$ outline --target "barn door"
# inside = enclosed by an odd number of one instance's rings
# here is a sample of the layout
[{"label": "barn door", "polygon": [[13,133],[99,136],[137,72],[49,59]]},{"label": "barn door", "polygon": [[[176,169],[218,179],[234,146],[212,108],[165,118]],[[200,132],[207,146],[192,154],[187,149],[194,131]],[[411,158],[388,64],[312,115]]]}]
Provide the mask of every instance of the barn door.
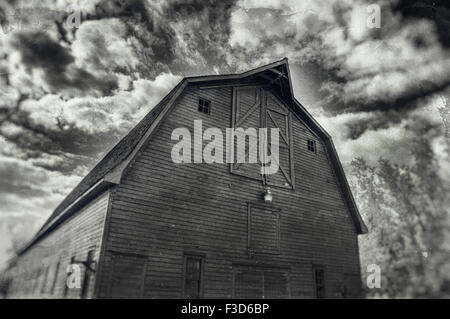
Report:
[{"label": "barn door", "polygon": [[[291,127],[291,114],[282,103],[271,93],[259,87],[239,87],[234,88],[233,99],[233,111],[232,126],[236,131],[239,127],[245,131],[238,131],[235,133],[233,149],[234,154],[233,161],[230,166],[230,170],[232,173],[260,180],[265,184],[293,188],[294,186],[293,161],[293,145]],[[261,174],[262,163],[258,151],[259,144],[258,139],[259,128],[267,128],[268,148],[269,154],[271,154],[271,143],[277,143],[279,150],[279,158],[275,164],[279,166],[278,172],[271,175]],[[271,141],[271,128],[277,128],[279,131],[279,141]],[[239,148],[245,149],[245,157],[242,163],[236,163],[237,158],[242,158],[239,154]],[[256,159],[252,163],[251,159]]]},{"label": "barn door", "polygon": [[234,297],[244,299],[259,299],[263,298],[264,294],[264,287],[263,272],[259,269],[253,269],[246,267],[240,267],[235,269],[234,288]]},{"label": "barn door", "polygon": [[184,297],[190,299],[197,299],[201,297],[201,290],[202,286],[201,282],[202,274],[202,260],[200,257],[196,257],[186,256],[185,259],[185,272],[184,293]]},{"label": "barn door", "polygon": [[[232,126],[235,130],[241,128],[246,132],[236,131],[234,138],[234,160],[230,166],[231,172],[240,175],[255,179],[262,180],[261,169],[261,163],[258,152],[258,130],[261,126],[261,100],[262,90],[258,87],[239,87],[234,89],[233,104],[233,117]],[[245,150],[244,159],[238,149]],[[244,160],[244,163],[237,162],[238,159]]]},{"label": "barn door", "polygon": [[280,269],[276,267],[271,268],[252,266],[234,266],[234,278],[233,297],[243,299],[260,299],[289,298],[289,272],[284,269]]},{"label": "barn door", "polygon": [[[292,155],[293,157],[291,126],[291,114],[280,101],[267,91],[266,100],[264,104],[265,123],[268,130],[268,148],[270,153],[273,145],[277,143],[279,151],[279,158],[277,163],[279,167],[278,172],[274,174],[269,174],[265,175],[266,182],[268,185],[272,185],[286,187],[293,187],[294,183],[293,178],[293,164]],[[279,137],[278,141],[274,140],[272,142],[270,131],[271,128],[277,128],[279,131]]]}]

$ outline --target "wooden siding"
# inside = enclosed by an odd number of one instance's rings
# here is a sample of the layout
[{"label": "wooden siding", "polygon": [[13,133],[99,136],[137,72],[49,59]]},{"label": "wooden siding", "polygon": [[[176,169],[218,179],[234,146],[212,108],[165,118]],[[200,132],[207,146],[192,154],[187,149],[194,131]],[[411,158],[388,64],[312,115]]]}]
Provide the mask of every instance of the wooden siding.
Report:
[{"label": "wooden siding", "polygon": [[[193,136],[193,120],[203,120],[203,130],[211,127],[226,128],[232,126],[232,87],[204,88],[189,86],[178,99],[171,113],[166,117],[148,143],[140,152],[112,196],[112,202],[105,248],[105,260],[99,286],[99,297],[118,297],[111,294],[112,280],[117,274],[114,270],[114,260],[123,253],[145,261],[145,270],[135,266],[136,272],[124,286],[124,290],[141,287],[139,298],[179,298],[183,296],[183,262],[185,254],[204,257],[203,298],[232,298],[236,272],[246,267],[258,269],[263,266],[289,279],[287,295],[294,298],[311,298],[315,296],[313,269],[318,264],[326,266],[326,297],[340,297],[342,284],[350,277],[358,279],[360,275],[357,236],[323,144],[305,125],[292,114],[292,131],[295,177],[295,189],[272,186],[273,200],[271,207],[279,212],[279,254],[248,253],[248,202],[262,202],[263,188],[261,181],[230,173],[228,164],[174,164],[170,157],[172,146],[178,141],[171,141],[171,133],[176,128],[187,127]],[[210,116],[197,111],[198,97],[206,98],[212,102]],[[307,139],[316,140],[317,151],[313,153],[307,150]],[[357,290],[358,284],[353,281],[350,289]],[[273,288],[284,291],[282,286]]]},{"label": "wooden siding", "polygon": [[[109,191],[106,191],[92,200],[51,232],[36,243],[22,255],[18,259],[16,265],[7,271],[7,276],[12,279],[8,291],[7,297],[14,298],[81,298],[81,288],[66,289],[67,268],[72,260],[82,261],[86,260],[89,251],[93,250],[93,260],[98,263],[102,236],[104,229],[104,223],[109,201]],[[87,290],[85,296],[89,298],[93,297],[95,285],[95,274],[91,274],[86,282]],[[80,265],[81,271],[80,284],[84,283],[85,266]]]}]

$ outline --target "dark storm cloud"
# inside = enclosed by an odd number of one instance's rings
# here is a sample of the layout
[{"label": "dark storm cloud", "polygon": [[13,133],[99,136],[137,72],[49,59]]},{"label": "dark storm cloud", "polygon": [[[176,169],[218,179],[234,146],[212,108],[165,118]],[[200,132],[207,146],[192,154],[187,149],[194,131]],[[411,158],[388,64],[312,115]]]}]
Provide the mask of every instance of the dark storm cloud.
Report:
[{"label": "dark storm cloud", "polygon": [[[299,59],[303,62],[314,62],[322,72],[328,74],[328,80],[336,82],[336,87],[324,99],[323,108],[333,115],[364,111],[384,111],[385,117],[377,116],[377,120],[358,123],[349,123],[352,138],[357,138],[367,130],[381,128],[388,122],[398,122],[404,110],[416,109],[418,99],[441,92],[449,85],[448,81],[407,89],[397,96],[390,97],[373,95],[359,98],[348,98],[343,87],[347,82],[376,76],[376,74],[341,74],[345,66],[332,55],[336,53],[329,50],[319,35],[327,31],[327,23],[319,11],[303,12],[297,16],[306,32],[298,38],[296,29],[292,25],[291,13],[286,13],[285,9],[261,8],[250,8],[245,10],[249,19],[255,21],[255,28],[273,28],[277,32],[265,33],[253,32],[259,41],[258,48],[247,52],[245,47],[230,48],[229,42],[231,33],[230,18],[236,7],[236,1],[202,1],[198,0],[182,1],[167,1],[158,8],[149,2],[141,0],[103,0],[95,4],[94,10],[87,13],[82,13],[82,21],[101,20],[115,18],[123,22],[127,28],[127,36],[137,38],[136,42],[131,41],[141,64],[136,70],[148,78],[154,78],[163,71],[187,74],[192,72],[209,73],[217,67],[223,74],[234,68],[226,58],[226,53],[236,54],[239,58],[238,63],[244,64],[255,59],[263,59],[276,45],[290,47],[295,57],[295,52],[311,48],[311,53],[301,55]],[[15,44],[22,54],[23,61],[28,67],[44,69],[47,82],[57,91],[67,87],[73,87],[83,91],[94,87],[106,93],[117,87],[115,80],[109,77],[100,79],[93,75],[86,69],[74,68],[74,57],[68,48],[53,40],[47,35],[21,34]],[[91,145],[98,141],[87,133],[75,128],[52,132],[44,131],[24,119],[26,114],[15,121],[16,125],[24,125],[27,131],[36,132],[44,136],[42,145],[35,145],[47,151],[62,150],[84,155],[90,152],[99,152],[94,148],[82,146],[85,142]],[[335,23],[334,27],[341,27],[345,29],[348,25],[348,13],[352,6],[335,3],[331,5]],[[99,41],[97,46],[90,48],[92,56],[98,56],[97,68],[101,67],[101,57],[107,56],[108,48]],[[18,134],[9,138],[20,142],[27,139]],[[427,42],[415,39],[417,46],[428,46]],[[114,72],[126,74],[129,70],[116,69]],[[380,37],[380,32],[373,32],[371,39]],[[411,7],[411,3],[404,4],[400,3],[399,7]],[[61,25],[57,32],[64,34]],[[412,15],[404,13],[406,19]],[[346,38],[350,37],[346,31]]]},{"label": "dark storm cloud", "polygon": [[[206,1],[200,0],[196,0],[184,1],[177,0],[170,1],[164,11],[164,15],[168,20],[181,25],[187,22],[187,26],[182,35],[183,40],[187,43],[189,51],[194,51],[204,58],[207,64],[206,68],[211,68],[219,66],[226,72],[227,64],[224,54],[225,50],[229,50],[229,46],[228,42],[230,34],[230,19],[232,11],[236,4],[237,0],[210,0]],[[182,56],[178,56],[177,66],[182,71],[186,72]],[[188,20],[193,21],[197,20],[199,23],[189,23]]]},{"label": "dark storm cloud", "polygon": [[435,24],[439,39],[444,46],[450,47],[450,2],[447,0],[424,0],[420,1],[414,0],[402,0],[393,5],[394,12],[399,12],[407,19],[422,18],[430,20]]},{"label": "dark storm cloud", "polygon": [[30,114],[24,111],[21,111],[10,120],[20,129],[9,132],[6,128],[0,129],[0,135],[21,149],[27,151],[28,158],[37,157],[43,153],[55,155],[59,155],[64,154],[65,160],[57,163],[56,165],[42,164],[37,165],[52,170],[57,170],[67,174],[73,173],[78,166],[85,167],[91,167],[98,159],[99,154],[113,145],[121,133],[112,129],[108,131],[93,134],[80,129],[69,123],[60,122],[57,129],[49,128],[41,124],[34,123],[30,118]]},{"label": "dark storm cloud", "polygon": [[[367,131],[382,129],[386,128],[393,124],[397,124],[408,117],[408,113],[417,109],[422,108],[428,99],[438,94],[444,94],[450,85],[450,82],[446,82],[440,85],[426,83],[417,85],[417,87],[396,98],[388,100],[375,98],[370,101],[364,100],[355,100],[347,103],[339,98],[334,99],[334,102],[327,103],[325,109],[333,116],[345,113],[374,112],[376,116],[366,119],[354,121],[350,121],[344,124],[348,127],[348,133],[347,138],[354,139],[358,138]],[[334,98],[339,94],[335,92]],[[329,101],[333,100],[332,96]]]},{"label": "dark storm cloud", "polygon": [[227,70],[225,52],[229,48],[228,41],[230,33],[230,17],[236,0],[216,0],[202,1],[198,0],[182,1],[169,1],[162,3],[160,8],[148,2],[139,0],[125,1],[121,0],[111,1],[104,0],[96,4],[94,12],[85,15],[82,20],[99,20],[109,18],[117,18],[127,26],[127,35],[136,39],[138,42],[130,41],[142,65],[137,71],[147,78],[153,79],[162,72],[167,72],[189,74],[193,72],[208,73],[214,68],[220,66],[221,69]]},{"label": "dark storm cloud", "polygon": [[141,0],[103,0],[96,3],[95,8],[95,13],[93,14],[87,15],[87,19],[96,18],[94,19],[111,18],[113,17],[118,18],[132,18],[145,24],[150,32],[153,28],[153,23],[152,18],[149,12],[149,7],[147,7],[146,2]]},{"label": "dark storm cloud", "polygon": [[[148,2],[141,0],[102,0],[95,5],[95,9],[93,13],[88,13],[81,18],[86,21],[114,18],[120,19],[127,27],[127,35],[134,37],[139,41],[138,53],[142,55],[142,60],[150,60],[147,65],[143,65],[144,70],[139,70],[150,78],[154,78],[164,69],[162,65],[167,65],[173,61],[175,57],[174,50],[174,34],[167,24],[167,20],[163,20],[158,16],[162,13],[150,6]],[[151,68],[157,68],[156,72]]]},{"label": "dark storm cloud", "polygon": [[169,1],[162,3],[160,8],[149,2],[138,0],[125,1],[121,0],[110,1],[104,0],[96,4],[94,12],[82,15],[82,21],[97,20],[116,18],[123,22],[127,28],[127,36],[137,39],[131,43],[141,63],[137,71],[145,77],[153,79],[162,72],[167,72],[189,74],[193,72],[199,73],[210,73],[212,68],[219,67],[224,70],[228,69],[224,53],[229,49],[228,41],[230,33],[230,16],[237,0],[215,0],[203,1],[199,0],[181,1]]},{"label": "dark storm cloud", "polygon": [[[387,98],[384,96],[374,96],[369,99],[365,98],[352,100],[353,101],[345,101],[345,93],[340,91],[341,94],[340,99],[328,104],[327,109],[333,115],[350,112],[373,111],[385,111],[388,115],[392,111],[412,110],[421,106],[420,101],[436,94],[443,94],[450,85],[450,80],[447,80],[442,83],[438,83],[430,81],[421,81],[409,89],[402,92],[402,94],[396,97]],[[338,98],[336,95],[340,93],[332,92],[335,94],[334,98]],[[346,82],[341,82],[342,84]]]},{"label": "dark storm cloud", "polygon": [[[377,56],[369,52],[365,60],[380,59],[379,67],[370,74],[362,68],[354,72],[348,72],[347,65],[338,60],[333,51],[327,51],[324,45],[323,53],[317,52],[315,61],[318,68],[327,74],[329,83],[321,88],[321,94],[323,98],[321,105],[331,116],[348,113],[369,112],[374,112],[375,116],[365,120],[360,119],[346,123],[347,129],[347,138],[356,139],[367,131],[386,129],[390,125],[399,123],[406,118],[410,112],[422,107],[427,99],[437,95],[443,95],[450,87],[450,72],[445,76],[426,76],[426,80],[418,74],[416,78],[414,72],[410,72],[411,68],[417,68],[417,74],[421,72],[420,68],[426,68],[425,64],[402,66],[400,56],[398,67],[394,65],[383,65],[383,55]],[[429,34],[420,31],[421,25],[413,23],[421,18],[434,23],[439,42],[443,48],[443,55],[439,57],[442,64],[441,68],[449,68],[446,60],[449,56],[449,47],[450,13],[448,1],[399,1],[394,8],[395,12],[401,13],[401,20],[396,29],[392,29],[387,20],[383,20],[381,29],[370,30],[368,38],[363,41],[380,41],[386,45],[387,50],[390,50],[389,43],[400,31],[401,26],[411,23],[410,28],[417,28],[416,32],[412,32],[404,40],[411,43],[411,48],[416,50],[415,54],[419,57],[428,54],[427,49],[436,50],[436,44],[433,40],[433,33]],[[385,76],[389,71],[410,79],[402,83],[387,81],[383,84],[385,88],[394,87],[405,84],[405,87],[394,94],[367,94],[349,95],[346,90],[351,82],[362,81],[369,86],[377,75]],[[349,7],[341,4],[334,4],[333,10],[336,26],[343,28],[344,40],[349,41],[348,14]],[[382,11],[382,19],[386,18],[383,11],[391,9],[383,7]],[[313,42],[305,38],[305,45],[309,45]],[[353,45],[358,46],[358,42],[354,41]],[[361,91],[365,91],[365,87],[360,87]],[[330,60],[338,63],[329,63]],[[394,47],[391,52],[396,52]],[[438,62],[431,60],[427,62]]]},{"label": "dark storm cloud", "polygon": [[349,120],[346,124],[348,131],[347,138],[354,140],[360,137],[364,132],[372,130],[387,129],[393,123],[399,123],[404,117],[404,113],[393,110],[389,110],[391,111],[373,113],[375,114],[371,117],[366,119]]},{"label": "dark storm cloud", "polygon": [[[7,163],[3,162],[0,168],[0,176],[2,176],[2,181],[0,184],[0,193],[5,194],[10,193],[30,198],[31,197],[37,197],[46,195],[46,192],[39,188],[38,184],[39,185],[46,182],[48,180],[48,176],[40,174],[36,174],[34,170],[28,168],[22,167],[16,163],[11,162]],[[31,186],[36,184],[36,187]]]},{"label": "dark storm cloud", "polygon": [[88,92],[92,90],[97,90],[106,95],[110,94],[112,90],[117,89],[117,81],[115,77],[109,76],[101,79],[96,77],[86,70],[74,66],[74,58],[68,50],[60,44],[51,39],[47,33],[37,32],[33,33],[19,33],[12,43],[15,48],[20,51],[23,63],[28,67],[41,69],[44,73],[45,80],[51,87],[55,91],[67,89],[75,89],[81,91]]}]

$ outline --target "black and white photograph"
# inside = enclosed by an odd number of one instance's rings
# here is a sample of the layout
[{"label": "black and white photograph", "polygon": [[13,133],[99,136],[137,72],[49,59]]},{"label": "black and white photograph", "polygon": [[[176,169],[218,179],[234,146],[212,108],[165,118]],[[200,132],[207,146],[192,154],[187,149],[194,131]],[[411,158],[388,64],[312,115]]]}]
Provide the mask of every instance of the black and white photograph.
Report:
[{"label": "black and white photograph", "polygon": [[443,0],[42,0],[0,0],[0,299],[179,299],[181,307],[172,307],[176,314],[200,318],[246,314],[256,318],[275,311],[275,299],[359,299],[450,299],[450,2]]}]

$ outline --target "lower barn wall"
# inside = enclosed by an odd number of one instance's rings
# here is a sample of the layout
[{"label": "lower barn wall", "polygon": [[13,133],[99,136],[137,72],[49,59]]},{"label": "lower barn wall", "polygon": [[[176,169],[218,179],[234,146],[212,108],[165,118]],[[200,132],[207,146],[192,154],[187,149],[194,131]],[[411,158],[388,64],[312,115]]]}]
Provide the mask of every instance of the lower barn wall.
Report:
[{"label": "lower barn wall", "polygon": [[[324,148],[318,140],[316,154],[306,151],[306,140],[314,137],[298,121],[294,121],[296,190],[272,187],[274,199],[272,206],[262,207],[261,215],[273,210],[279,213],[279,243],[270,243],[276,235],[265,236],[263,231],[257,231],[256,246],[260,244],[259,251],[252,252],[248,247],[248,204],[261,205],[263,188],[260,182],[230,173],[228,165],[218,164],[174,164],[169,156],[174,142],[170,141],[171,132],[178,127],[188,127],[192,133],[193,120],[202,117],[204,127],[228,127],[231,116],[231,89],[218,89],[214,91],[188,89],[180,98],[174,110],[136,160],[112,196],[110,216],[105,248],[105,255],[99,289],[99,298],[184,298],[186,256],[196,256],[202,260],[201,296],[207,298],[260,297],[263,288],[265,297],[315,298],[314,269],[324,269],[325,297],[334,298],[357,295],[361,284],[357,235]],[[211,101],[213,108],[209,116],[198,113],[196,109],[199,94]],[[261,282],[269,283],[267,287],[262,288]]]},{"label": "lower barn wall", "polygon": [[[82,294],[82,288],[85,284],[85,298],[93,298],[95,281],[95,273],[90,272],[85,281],[86,267],[82,264],[78,264],[80,268],[80,281],[81,287],[68,289],[65,284],[68,276],[67,269],[73,260],[78,261],[85,261],[90,250],[93,261],[98,262],[103,231],[109,200],[110,192],[107,190],[89,202],[50,233],[36,243],[17,259],[16,264],[7,271],[6,275],[9,280],[7,298],[80,298]],[[98,270],[98,264],[91,265]]]}]

